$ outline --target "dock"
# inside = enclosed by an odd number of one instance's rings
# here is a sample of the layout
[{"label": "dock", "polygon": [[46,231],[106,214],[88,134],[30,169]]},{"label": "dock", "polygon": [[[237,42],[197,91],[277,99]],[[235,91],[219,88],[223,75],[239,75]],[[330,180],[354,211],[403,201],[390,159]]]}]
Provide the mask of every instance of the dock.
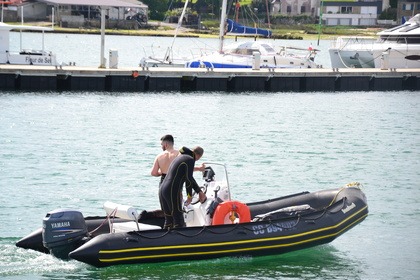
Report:
[{"label": "dock", "polygon": [[356,91],[420,91],[420,69],[388,69],[384,70],[375,68],[355,69],[326,69],[322,68],[312,69],[272,69],[262,68],[258,70],[246,69],[177,68],[167,67],[149,67],[117,68],[113,69],[107,68],[68,66],[51,66],[9,65],[0,65],[0,90],[15,91],[92,91],[115,92],[152,92],[175,91],[189,92],[200,91],[242,92],[333,92]]}]

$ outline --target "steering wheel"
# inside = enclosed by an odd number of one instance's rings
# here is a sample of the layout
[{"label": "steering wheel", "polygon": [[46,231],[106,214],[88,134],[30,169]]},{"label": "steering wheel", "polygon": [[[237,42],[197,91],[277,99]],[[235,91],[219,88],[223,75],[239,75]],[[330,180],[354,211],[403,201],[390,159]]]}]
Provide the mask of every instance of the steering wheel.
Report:
[{"label": "steering wheel", "polygon": [[[200,200],[199,199],[198,193],[196,193],[193,189],[192,195],[192,199],[191,204],[193,205],[197,204]],[[204,186],[200,186],[201,191],[206,194],[207,190],[207,184],[202,185]]]}]

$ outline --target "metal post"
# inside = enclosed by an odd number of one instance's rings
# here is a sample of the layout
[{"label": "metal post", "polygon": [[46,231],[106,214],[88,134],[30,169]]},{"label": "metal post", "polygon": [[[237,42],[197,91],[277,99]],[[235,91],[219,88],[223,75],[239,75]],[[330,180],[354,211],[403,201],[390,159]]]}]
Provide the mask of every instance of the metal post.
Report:
[{"label": "metal post", "polygon": [[105,8],[103,7],[101,7],[101,45],[100,60],[100,64],[99,68],[106,68],[105,63],[106,65],[105,59],[105,55],[104,57],[105,49],[104,51],[105,45]]}]

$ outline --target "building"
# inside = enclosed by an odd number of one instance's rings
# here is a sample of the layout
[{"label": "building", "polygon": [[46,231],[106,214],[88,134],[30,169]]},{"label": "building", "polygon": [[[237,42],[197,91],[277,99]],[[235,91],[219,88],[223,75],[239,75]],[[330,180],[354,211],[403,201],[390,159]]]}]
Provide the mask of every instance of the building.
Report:
[{"label": "building", "polygon": [[40,19],[45,20],[46,16],[46,9],[45,4],[39,3],[35,1],[15,0],[11,0],[9,1],[0,1],[6,3],[2,3],[1,10],[1,21],[8,22],[18,22],[22,21],[22,13],[26,21],[35,21]]},{"label": "building", "polygon": [[[273,15],[280,14],[289,16],[308,15],[306,16],[319,17],[322,13],[322,20],[324,25],[343,25],[354,26],[358,25],[367,26],[373,26],[377,25],[377,19],[380,13],[389,7],[389,0],[309,0],[275,0],[271,2],[271,14]],[[412,7],[408,3],[405,7],[408,9]]]},{"label": "building", "polygon": [[416,1],[403,0],[399,0],[398,2],[397,11],[397,20],[398,24],[402,24],[403,23],[415,15],[419,13],[420,13],[420,0]]},{"label": "building", "polygon": [[8,11],[7,16],[3,21],[21,21],[23,16],[24,21],[49,21],[53,20],[63,27],[98,27],[100,24],[101,9],[104,8],[106,16],[106,24],[108,28],[125,28],[136,27],[147,24],[147,20],[148,6],[139,1],[133,0],[34,0],[30,1],[20,0],[10,4],[5,7],[4,12]]},{"label": "building", "polygon": [[349,0],[341,1],[329,0],[327,1],[321,1],[320,6],[322,10],[322,20],[325,25],[336,25],[359,26],[357,25],[366,26],[373,26],[377,24],[378,15],[382,12],[383,8],[383,0]]},{"label": "building", "polygon": [[316,9],[319,4],[319,0],[276,0],[271,2],[271,14],[280,14],[287,15],[291,16],[302,15],[316,16]]}]

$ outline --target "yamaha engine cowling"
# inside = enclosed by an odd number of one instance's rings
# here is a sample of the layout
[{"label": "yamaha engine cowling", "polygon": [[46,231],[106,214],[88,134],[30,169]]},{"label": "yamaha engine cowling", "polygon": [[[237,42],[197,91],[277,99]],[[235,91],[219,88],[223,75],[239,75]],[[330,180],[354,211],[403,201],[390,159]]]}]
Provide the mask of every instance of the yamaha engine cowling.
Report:
[{"label": "yamaha engine cowling", "polygon": [[78,211],[66,209],[58,209],[48,213],[43,220],[43,225],[42,234],[43,244],[50,252],[54,256],[61,259],[69,259],[68,254],[85,243],[88,236],[88,230],[82,213]]}]

